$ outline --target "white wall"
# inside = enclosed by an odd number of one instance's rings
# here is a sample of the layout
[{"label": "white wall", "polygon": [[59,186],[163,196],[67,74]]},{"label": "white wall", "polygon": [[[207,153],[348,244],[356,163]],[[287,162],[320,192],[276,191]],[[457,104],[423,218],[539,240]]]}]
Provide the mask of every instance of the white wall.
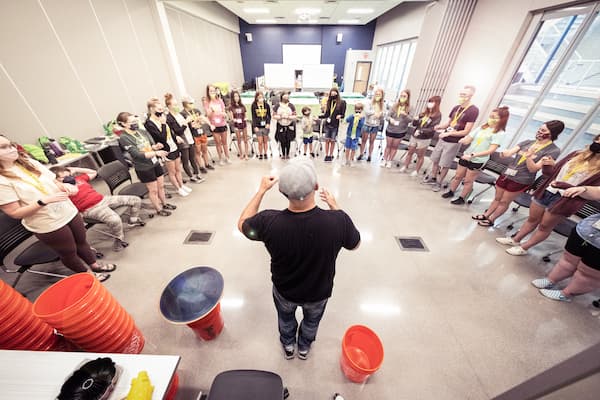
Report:
[{"label": "white wall", "polygon": [[205,21],[238,34],[240,33],[239,26],[239,21],[237,16],[214,2],[210,1],[206,2],[190,1],[164,1],[165,5],[170,7],[179,9]]},{"label": "white wall", "polygon": [[421,31],[426,11],[429,6],[427,2],[405,2],[377,18],[376,27],[374,35],[373,46],[374,50],[379,45],[408,39],[418,37]]},{"label": "white wall", "polygon": [[[179,68],[185,88],[194,96],[199,98],[209,80],[242,82],[242,65],[237,37],[238,19],[217,4],[189,5],[215,23],[179,11],[167,10],[173,23],[172,28],[179,64],[174,64],[168,55],[160,16],[157,10],[163,5],[155,0],[19,0],[1,2],[0,17],[0,107],[3,111],[3,117],[0,121],[0,132],[22,143],[33,143],[41,134],[56,137],[66,135],[81,139],[103,135],[102,124],[115,118],[119,111],[144,112],[147,98],[161,95],[168,91],[181,95],[175,72]],[[216,54],[221,64],[208,63],[209,57]]]},{"label": "white wall", "polygon": [[357,62],[362,61],[372,61],[371,70],[371,75],[373,72],[373,64],[375,55],[375,51],[357,50],[353,50],[349,49],[351,50],[347,50],[346,55],[344,73],[344,88],[346,92],[352,92],[354,84],[356,69]]}]

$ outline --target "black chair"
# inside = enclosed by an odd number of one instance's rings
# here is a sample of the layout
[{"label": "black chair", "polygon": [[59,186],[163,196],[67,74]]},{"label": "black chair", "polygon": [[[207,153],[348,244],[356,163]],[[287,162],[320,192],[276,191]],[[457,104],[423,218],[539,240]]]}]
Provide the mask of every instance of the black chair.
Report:
[{"label": "black chair", "polygon": [[3,270],[8,273],[16,273],[17,276],[12,285],[14,289],[20,280],[24,272],[61,278],[67,277],[64,275],[42,271],[32,270],[31,268],[36,265],[57,261],[60,259],[56,252],[41,241],[36,241],[20,252],[13,262],[19,268],[15,269],[8,268],[4,263],[7,256],[20,245],[34,235],[23,227],[20,221],[12,218],[5,214],[0,212],[0,265]]},{"label": "black chair", "polygon": [[257,370],[230,370],[218,374],[213,381],[207,400],[283,400],[289,396],[288,388],[284,388],[282,380],[280,376],[272,372]]},{"label": "black chair", "polygon": [[[496,152],[492,154],[475,180],[475,182],[486,185],[488,186],[467,199],[467,204],[471,204],[475,199],[495,186],[495,183],[498,177],[504,172],[511,160],[501,157],[500,153]],[[492,174],[485,172],[489,170]]]},{"label": "black chair", "polygon": [[[517,204],[517,206],[512,208],[512,212],[517,212],[521,207],[528,208],[530,207],[532,200],[532,195],[535,190],[548,178],[541,174],[534,182],[531,186],[527,191],[521,193],[513,202]],[[507,227],[508,231],[509,230],[513,229],[514,225],[527,219],[529,217],[525,217],[511,222]]]},{"label": "black chair", "polygon": [[133,182],[128,167],[119,161],[113,161],[101,167],[98,171],[98,176],[105,181],[109,188],[111,195],[115,195],[115,190],[123,184],[129,182],[127,186],[121,188],[118,193],[120,195],[130,195],[142,198],[148,195],[148,190],[145,184],[140,182]]},{"label": "black chair", "polygon": [[[590,201],[583,206],[575,215],[583,219],[596,214],[600,213],[600,202],[596,201]],[[559,223],[552,231],[564,237],[568,237],[573,229],[578,223],[569,218]],[[542,258],[544,262],[549,262],[552,255],[560,253],[564,251],[564,246],[560,248],[547,254]]]}]

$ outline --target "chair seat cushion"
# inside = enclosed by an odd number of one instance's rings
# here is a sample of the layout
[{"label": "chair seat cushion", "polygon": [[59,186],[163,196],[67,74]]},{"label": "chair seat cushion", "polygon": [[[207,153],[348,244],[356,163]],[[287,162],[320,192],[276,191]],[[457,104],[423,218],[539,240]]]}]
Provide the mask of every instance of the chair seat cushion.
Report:
[{"label": "chair seat cushion", "polygon": [[264,400],[283,400],[283,384],[280,376],[272,372],[256,370],[232,370],[223,372],[216,376],[214,380],[209,393],[208,400],[253,400],[257,399]]},{"label": "chair seat cushion", "polygon": [[496,183],[497,178],[491,175],[484,172],[481,172],[478,176],[475,181],[482,184],[487,184],[492,185]]},{"label": "chair seat cushion", "polygon": [[148,194],[148,190],[145,184],[140,182],[136,182],[130,185],[129,185],[121,190],[118,194],[121,195],[127,195],[136,196],[142,198]]},{"label": "chair seat cushion", "polygon": [[14,264],[21,266],[31,266],[39,264],[42,264],[59,260],[58,254],[52,249],[41,241],[37,241],[31,245],[18,255],[14,261]]}]

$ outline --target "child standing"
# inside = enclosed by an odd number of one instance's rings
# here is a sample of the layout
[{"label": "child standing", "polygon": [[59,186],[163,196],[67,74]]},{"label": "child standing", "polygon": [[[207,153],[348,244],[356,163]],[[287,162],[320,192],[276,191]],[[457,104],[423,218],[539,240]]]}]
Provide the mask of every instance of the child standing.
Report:
[{"label": "child standing", "polygon": [[302,117],[301,121],[302,131],[302,135],[304,147],[303,155],[306,156],[308,147],[310,156],[314,158],[313,145],[313,124],[314,120],[311,116],[311,110],[309,106],[304,106],[301,111],[302,111]]},{"label": "child standing", "polygon": [[364,116],[362,116],[363,107],[362,103],[355,103],[355,113],[347,117],[346,120],[348,124],[345,143],[346,155],[346,165],[349,166],[354,159],[355,152],[358,147],[358,136],[361,131],[364,124],[365,120]]}]

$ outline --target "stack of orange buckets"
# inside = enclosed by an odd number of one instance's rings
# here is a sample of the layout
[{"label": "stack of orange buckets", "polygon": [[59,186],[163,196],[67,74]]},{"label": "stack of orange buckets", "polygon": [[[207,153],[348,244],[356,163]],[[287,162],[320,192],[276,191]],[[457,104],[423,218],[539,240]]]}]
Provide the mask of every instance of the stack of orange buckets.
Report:
[{"label": "stack of orange buckets", "polygon": [[67,339],[85,351],[105,353],[123,353],[138,354],[142,351],[145,341],[143,336],[135,324],[133,319],[108,291],[91,273],[78,273],[61,280],[44,291],[33,304],[33,314],[54,328]]}]

